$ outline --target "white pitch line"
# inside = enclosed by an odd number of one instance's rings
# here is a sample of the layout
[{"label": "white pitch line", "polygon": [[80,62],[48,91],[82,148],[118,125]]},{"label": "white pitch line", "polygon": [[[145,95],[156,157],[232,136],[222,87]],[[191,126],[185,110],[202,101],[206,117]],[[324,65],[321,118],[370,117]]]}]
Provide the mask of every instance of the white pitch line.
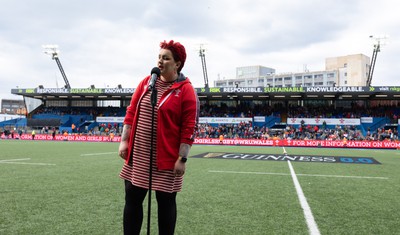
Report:
[{"label": "white pitch line", "polygon": [[[390,178],[386,177],[379,177],[359,176],[352,176],[332,175],[328,175],[310,174],[297,174],[297,176],[319,177],[323,177],[342,178],[347,178],[366,179],[374,179],[387,180]],[[262,172],[250,172],[230,171],[224,171],[210,170],[207,172],[214,173],[221,173],[240,174],[247,174],[266,175],[273,175],[290,176],[291,174],[286,173],[282,173]]]},{"label": "white pitch line", "polygon": [[41,165],[46,166],[55,165],[57,164],[45,163],[32,163],[16,162],[11,162],[7,161],[7,162],[0,161],[0,164],[13,164],[28,165]]},{"label": "white pitch line", "polygon": [[320,235],[320,232],[316,223],[310,207],[304,194],[293,168],[290,161],[287,161],[289,166],[290,171],[292,176],[293,182],[294,183],[301,206],[303,208],[303,212],[306,220],[310,235]]},{"label": "white pitch line", "polygon": [[29,165],[55,165],[57,164],[45,163],[33,163],[19,162],[17,161],[22,161],[31,160],[31,158],[24,158],[22,159],[12,159],[0,160],[0,164],[12,164]]},{"label": "white pitch line", "polygon": [[117,154],[117,152],[106,152],[104,153],[98,153],[86,154],[82,154],[79,156],[89,156],[104,155]]},{"label": "white pitch line", "polygon": [[15,161],[21,161],[32,160],[29,158],[24,158],[22,159],[12,159],[0,160],[0,162],[4,162]]},{"label": "white pitch line", "polygon": [[248,174],[265,175],[280,175],[287,176],[291,174],[283,173],[277,173],[261,172],[248,172],[232,171],[222,171],[210,170],[207,172],[214,173],[223,173],[240,174]]},{"label": "white pitch line", "polygon": [[326,175],[310,174],[297,174],[297,176],[304,176],[321,177],[325,177],[342,178],[349,178],[366,179],[378,179],[387,180],[390,178],[386,177],[377,177],[361,176],[349,176],[333,175]]}]

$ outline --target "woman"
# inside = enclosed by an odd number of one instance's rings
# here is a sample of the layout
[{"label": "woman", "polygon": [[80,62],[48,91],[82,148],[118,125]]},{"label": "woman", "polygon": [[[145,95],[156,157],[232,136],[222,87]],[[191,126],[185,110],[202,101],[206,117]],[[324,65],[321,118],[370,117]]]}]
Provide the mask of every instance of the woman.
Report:
[{"label": "woman", "polygon": [[[157,91],[157,103],[155,107],[153,139],[152,190],[155,190],[158,208],[158,220],[159,234],[174,234],[177,214],[176,201],[176,194],[181,190],[186,166],[185,165],[189,151],[194,140],[194,133],[197,126],[199,110],[199,102],[195,91],[189,80],[181,72],[186,59],[186,54],[184,46],[172,40],[168,42],[161,42],[158,60],[158,66],[162,75],[156,80],[155,87]],[[147,76],[140,83],[134,93],[126,113],[121,141],[119,148],[119,155],[126,161],[119,176],[125,180],[125,201],[123,225],[125,234],[139,234],[143,219],[143,210],[142,205],[149,186],[149,172],[151,141],[152,107],[150,100],[152,91],[148,89],[151,76]]]}]

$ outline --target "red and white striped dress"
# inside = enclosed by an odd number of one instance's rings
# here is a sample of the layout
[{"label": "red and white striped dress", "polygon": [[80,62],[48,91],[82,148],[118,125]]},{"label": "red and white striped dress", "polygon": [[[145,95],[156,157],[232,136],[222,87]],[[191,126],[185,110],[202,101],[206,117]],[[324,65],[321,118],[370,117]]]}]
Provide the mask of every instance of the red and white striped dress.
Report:
[{"label": "red and white striped dress", "polygon": [[[150,157],[151,135],[148,134],[151,132],[152,116],[152,106],[150,100],[151,92],[147,92],[138,106],[139,110],[138,126],[137,124],[136,134],[133,145],[133,156],[130,164],[124,164],[124,165],[120,173],[121,178],[132,182],[135,186],[148,189],[149,187],[149,171]],[[152,174],[152,190],[167,192],[171,193],[181,191],[183,180],[182,176],[177,177],[174,175],[172,170],[163,170],[161,171],[157,169],[157,149],[156,151],[157,140],[156,136],[157,132],[157,125],[158,117],[157,113],[158,107],[158,102],[163,93],[171,87],[173,83],[164,82],[159,78],[156,83],[157,95],[157,103],[154,112],[153,151]]]}]

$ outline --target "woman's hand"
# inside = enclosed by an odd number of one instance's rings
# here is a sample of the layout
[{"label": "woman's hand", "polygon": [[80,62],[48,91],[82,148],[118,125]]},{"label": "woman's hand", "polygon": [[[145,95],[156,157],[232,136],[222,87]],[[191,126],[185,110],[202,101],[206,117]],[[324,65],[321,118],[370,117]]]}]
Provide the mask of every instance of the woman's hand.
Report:
[{"label": "woman's hand", "polygon": [[121,141],[119,147],[118,153],[121,158],[125,160],[128,154],[128,141]]},{"label": "woman's hand", "polygon": [[129,135],[131,131],[131,125],[128,125],[126,123],[123,127],[123,131],[121,137],[121,141],[119,147],[118,154],[121,158],[125,160],[128,156],[127,157],[128,153],[129,139]]},{"label": "woman's hand", "polygon": [[178,158],[176,162],[175,163],[174,169],[173,172],[175,176],[183,176],[185,172],[186,166],[184,162],[183,162]]}]

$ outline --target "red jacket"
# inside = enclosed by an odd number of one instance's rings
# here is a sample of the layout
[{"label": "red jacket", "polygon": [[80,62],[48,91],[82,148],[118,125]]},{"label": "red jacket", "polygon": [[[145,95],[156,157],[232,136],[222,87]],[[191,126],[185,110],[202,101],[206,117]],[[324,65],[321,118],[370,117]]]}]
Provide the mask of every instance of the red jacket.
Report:
[{"label": "red jacket", "polygon": [[[181,73],[177,81],[163,94],[158,102],[157,144],[157,165],[159,170],[173,170],[175,163],[179,156],[179,148],[181,143],[192,145],[194,141],[194,134],[197,127],[199,112],[199,101],[196,92],[189,80]],[[150,80],[150,76],[142,80],[136,89],[131,100],[130,104],[127,108],[124,124],[132,125],[129,141],[128,155],[125,162],[128,163],[131,155],[138,117],[137,111],[139,102],[147,92],[151,92],[148,88],[148,84]]]}]

